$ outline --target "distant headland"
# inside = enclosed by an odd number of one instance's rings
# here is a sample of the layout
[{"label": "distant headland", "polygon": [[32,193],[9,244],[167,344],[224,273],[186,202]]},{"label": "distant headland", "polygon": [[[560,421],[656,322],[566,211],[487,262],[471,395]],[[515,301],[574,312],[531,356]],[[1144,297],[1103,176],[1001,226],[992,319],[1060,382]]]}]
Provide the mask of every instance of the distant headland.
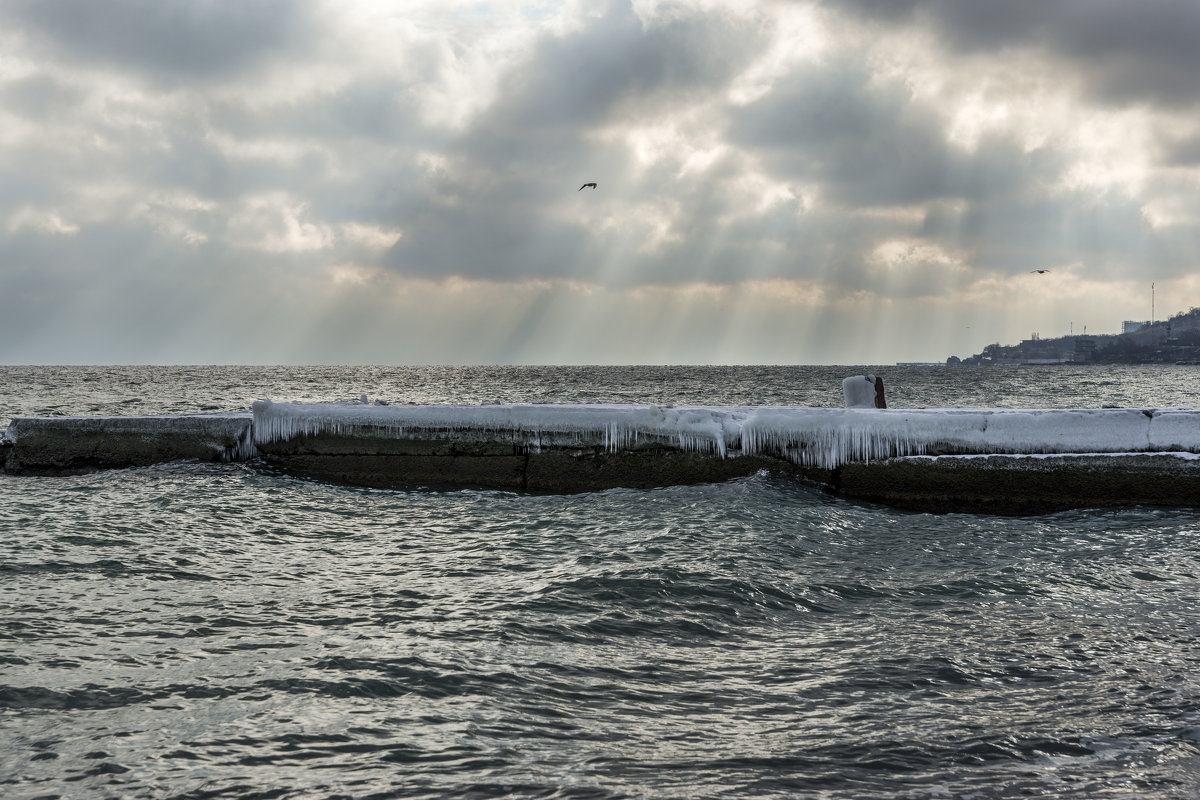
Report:
[{"label": "distant headland", "polygon": [[1055,338],[1042,338],[1036,335],[1015,345],[988,344],[981,353],[966,357],[950,356],[945,364],[969,366],[1067,364],[1140,364],[1157,363],[1200,364],[1200,308],[1193,307],[1164,321],[1142,322],[1130,321],[1124,322],[1121,334],[1071,335]]}]

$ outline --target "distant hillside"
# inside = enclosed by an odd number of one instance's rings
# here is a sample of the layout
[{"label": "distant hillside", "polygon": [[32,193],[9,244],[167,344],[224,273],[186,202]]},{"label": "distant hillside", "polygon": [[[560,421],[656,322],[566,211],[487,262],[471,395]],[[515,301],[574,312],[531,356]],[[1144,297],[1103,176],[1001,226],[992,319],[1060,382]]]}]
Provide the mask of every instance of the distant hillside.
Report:
[{"label": "distant hillside", "polygon": [[990,344],[980,353],[964,358],[952,356],[946,360],[949,365],[996,365],[1054,363],[1200,363],[1200,308],[1194,308],[1130,333],[1111,335],[1076,335],[1047,339],[1036,337],[1014,345]]}]

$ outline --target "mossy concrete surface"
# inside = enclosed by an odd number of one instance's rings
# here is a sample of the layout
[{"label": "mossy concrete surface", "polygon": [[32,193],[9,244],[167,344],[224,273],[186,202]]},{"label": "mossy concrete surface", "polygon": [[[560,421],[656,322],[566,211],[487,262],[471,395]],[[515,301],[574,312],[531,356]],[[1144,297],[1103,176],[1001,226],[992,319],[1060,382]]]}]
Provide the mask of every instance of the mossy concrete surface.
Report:
[{"label": "mossy concrete surface", "polygon": [[0,469],[11,474],[60,475],[84,473],[100,469],[137,467],[178,460],[223,461],[241,461],[254,454],[250,438],[252,420],[249,414],[109,417],[16,418],[9,427],[5,444],[0,450]]},{"label": "mossy concrete surface", "polygon": [[913,510],[940,513],[984,513],[1004,515],[1039,514],[1084,507],[1123,507],[1139,505],[1189,507],[1200,505],[1200,460],[1171,454],[1087,454],[1081,455],[1029,456],[997,455],[981,457],[907,457],[869,463],[843,464],[831,479],[832,488],[845,497]]},{"label": "mossy concrete surface", "polygon": [[613,488],[645,488],[721,481],[753,474],[764,469],[789,470],[791,465],[771,458],[745,457],[729,458],[659,446],[648,446],[612,451],[600,446],[530,448],[505,441],[349,437],[320,434],[258,445],[262,461],[288,474],[344,484],[386,488],[421,486],[435,488],[482,488],[551,493],[582,492]]}]

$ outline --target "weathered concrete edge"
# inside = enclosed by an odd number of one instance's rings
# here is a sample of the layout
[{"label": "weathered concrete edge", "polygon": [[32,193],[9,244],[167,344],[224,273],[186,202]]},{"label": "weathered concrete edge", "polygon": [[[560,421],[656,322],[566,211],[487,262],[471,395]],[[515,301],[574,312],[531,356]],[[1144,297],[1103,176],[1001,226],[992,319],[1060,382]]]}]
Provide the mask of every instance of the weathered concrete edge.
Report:
[{"label": "weathered concrete edge", "polygon": [[56,475],[76,474],[104,469],[136,467],[181,460],[228,462],[246,460],[256,455],[252,437],[252,416],[248,413],[111,417],[55,417],[14,419],[0,442],[0,471],[13,474]]},{"label": "weathered concrete edge", "polygon": [[1104,508],[1137,506],[1200,507],[1200,459],[1185,453],[1116,453],[1106,454],[1010,455],[930,457],[906,457],[877,462],[845,464],[832,475],[831,488],[843,497],[915,511],[938,513],[982,513],[1004,515],[1042,514],[1077,508]]},{"label": "weathered concrete edge", "polygon": [[534,446],[502,436],[471,438],[413,438],[346,436],[323,433],[274,442],[259,442],[259,458],[265,463],[286,473],[334,483],[382,488],[424,487],[435,488],[481,488],[550,493],[572,493],[617,488],[648,488],[674,485],[717,482],[742,477],[764,470],[794,472],[798,469],[788,462],[769,457],[744,455],[727,457],[654,443],[614,450],[596,442]]},{"label": "weathered concrete edge", "polygon": [[1031,515],[1081,508],[1145,506],[1200,507],[1200,460],[1169,453],[1139,454],[1085,454],[1058,456],[975,456],[968,458],[909,458],[850,464],[831,470],[799,467],[786,461],[754,456],[720,457],[664,448],[617,452],[562,449],[537,452],[388,454],[331,456],[308,453],[263,454],[264,461],[286,473],[334,483],[382,488],[485,488],[527,492],[572,493],[624,487],[638,489],[729,480],[763,471],[787,474],[850,500],[876,503],[914,512]]}]

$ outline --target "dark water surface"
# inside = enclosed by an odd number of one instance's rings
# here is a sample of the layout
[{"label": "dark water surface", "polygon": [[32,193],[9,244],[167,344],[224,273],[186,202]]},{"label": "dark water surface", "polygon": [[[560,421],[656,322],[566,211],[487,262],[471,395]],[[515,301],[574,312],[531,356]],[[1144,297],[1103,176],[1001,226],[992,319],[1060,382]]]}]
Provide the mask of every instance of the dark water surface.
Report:
[{"label": "dark water surface", "polygon": [[0,427],[16,416],[127,415],[248,410],[255,400],[326,402],[359,399],[363,394],[395,403],[637,403],[667,405],[796,405],[841,407],[843,378],[869,372],[884,377],[889,405],[900,407],[1092,408],[1104,406],[1164,408],[1200,406],[1200,366],[1068,366],[976,368],[855,366],[471,367],[138,367],[134,366],[40,367],[0,366]]},{"label": "dark water surface", "polygon": [[[785,478],[765,474],[717,485],[562,496],[346,489],[274,475],[250,465],[177,464],[64,478],[0,477],[0,797],[210,798],[449,797],[1190,798],[1200,793],[1200,512],[1180,509],[1085,510],[1041,517],[930,516],[848,503]],[[145,413],[244,409],[255,399],[335,400],[367,395],[397,402],[620,402],[837,405],[847,368],[447,368],[1,368],[3,415]],[[1196,367],[1103,370],[882,368],[893,404],[1066,407],[1198,405],[1187,395]]]}]

